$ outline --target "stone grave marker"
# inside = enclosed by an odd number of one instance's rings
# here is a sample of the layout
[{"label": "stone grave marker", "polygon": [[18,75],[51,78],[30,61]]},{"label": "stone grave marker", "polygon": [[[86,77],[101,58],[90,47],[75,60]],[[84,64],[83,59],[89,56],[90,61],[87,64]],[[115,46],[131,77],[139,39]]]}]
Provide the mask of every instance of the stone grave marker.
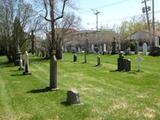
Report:
[{"label": "stone grave marker", "polygon": [[124,59],[124,53],[122,52],[120,52],[118,60],[118,71],[130,71],[131,69],[131,61],[128,59]]},{"label": "stone grave marker", "polygon": [[75,52],[73,55],[73,62],[77,62],[77,54]]},{"label": "stone grave marker", "polygon": [[25,58],[24,65],[24,70],[23,75],[31,75],[31,73],[29,67],[29,56],[27,51],[25,51],[24,60]]},{"label": "stone grave marker", "polygon": [[147,52],[148,48],[147,43],[144,43],[143,46],[143,54],[146,55],[147,55]]},{"label": "stone grave marker", "polygon": [[143,59],[140,55],[139,53],[136,59],[137,65],[137,71],[140,72],[140,69],[141,63],[143,60]]},{"label": "stone grave marker", "polygon": [[101,61],[100,56],[97,56],[97,62],[96,66],[100,66],[101,65]]},{"label": "stone grave marker", "polygon": [[66,102],[69,104],[79,104],[80,102],[80,96],[78,92],[79,91],[74,90],[70,90],[68,91],[67,92],[67,97]]}]

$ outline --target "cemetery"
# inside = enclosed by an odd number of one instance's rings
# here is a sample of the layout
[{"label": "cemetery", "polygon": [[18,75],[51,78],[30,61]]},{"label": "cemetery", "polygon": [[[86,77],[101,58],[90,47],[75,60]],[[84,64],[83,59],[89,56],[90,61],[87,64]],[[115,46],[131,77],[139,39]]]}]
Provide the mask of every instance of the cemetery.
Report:
[{"label": "cemetery", "polygon": [[[160,13],[154,9],[154,0],[152,0],[152,9],[152,13],[148,13],[151,9],[148,5],[149,0],[141,1],[146,6],[142,8],[142,14],[131,18],[126,17],[121,19],[113,18],[119,15],[131,14],[132,9],[126,7],[133,7],[136,2],[126,1],[112,2],[105,5],[95,0],[83,0],[75,2],[71,0],[19,0],[0,0],[0,120],[160,120],[160,30],[160,23],[159,19],[155,14]],[[96,5],[104,5],[96,8],[106,9],[103,13],[96,9],[91,9],[93,16],[87,13],[87,9]],[[123,4],[126,11],[122,11],[122,7],[116,7],[116,14],[111,12],[115,11],[114,6]],[[113,7],[114,9],[109,11],[112,15],[107,14],[106,7]],[[96,20],[94,28],[88,28],[93,26],[93,18],[94,14]],[[99,14],[104,14],[103,19],[99,22]],[[108,24],[110,16],[112,19],[112,24]],[[148,18],[152,15],[152,21]]]},{"label": "cemetery", "polygon": [[[0,119],[4,120],[13,119],[60,119],[64,120],[73,119],[79,120],[86,119],[124,119],[149,119],[156,119],[158,120],[160,116],[159,111],[160,106],[159,105],[160,93],[158,92],[160,84],[159,80],[160,76],[159,72],[160,70],[159,57],[155,57],[140,55],[143,60],[140,64],[140,70],[138,73],[137,62],[137,55],[128,55],[123,57],[126,59],[130,59],[132,63],[131,64],[132,69],[128,72],[121,72],[117,71],[117,59],[120,57],[117,55],[100,55],[101,61],[101,67],[95,67],[96,63],[97,55],[91,54],[87,55],[87,63],[83,65],[84,59],[83,53],[77,55],[77,62],[73,63],[73,57],[71,53],[64,53],[64,58],[60,61],[58,61],[58,82],[57,80],[58,90],[54,91],[51,91],[45,88],[49,85],[49,60],[44,60],[44,58],[35,56],[29,54],[30,58],[30,68],[32,75],[27,76],[23,76],[23,71],[17,70],[17,67],[12,64],[6,62],[6,57],[0,57],[0,104]],[[71,103],[79,103],[76,105],[71,105],[66,102],[68,101]],[[71,98],[67,98],[67,94],[73,97],[74,102]],[[72,88],[75,91],[71,91]],[[74,92],[76,96],[74,98]]]}]

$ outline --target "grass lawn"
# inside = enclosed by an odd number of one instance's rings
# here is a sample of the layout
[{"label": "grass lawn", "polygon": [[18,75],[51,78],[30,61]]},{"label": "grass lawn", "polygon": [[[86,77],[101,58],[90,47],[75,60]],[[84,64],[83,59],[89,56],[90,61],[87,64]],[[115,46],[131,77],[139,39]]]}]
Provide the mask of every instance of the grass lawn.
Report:
[{"label": "grass lawn", "polygon": [[[78,62],[74,63],[72,61],[72,54],[64,54],[63,59],[64,60],[58,61],[58,84],[59,90],[55,92],[46,92],[42,90],[49,85],[49,61],[31,55],[30,60],[32,75],[28,76],[23,76],[22,73],[24,71],[18,71],[18,67],[13,66],[13,65],[6,62],[8,60],[4,57],[0,57],[0,120],[160,120],[160,57],[155,57],[143,56],[144,59],[141,66],[142,72],[136,72],[136,64],[135,60],[136,56],[125,56],[131,59],[132,63],[132,72],[120,72],[114,71],[118,68],[116,67],[118,55],[105,55],[101,56],[102,65],[99,67],[95,67],[96,61],[96,55],[91,54],[87,56],[88,60],[88,64],[82,64],[83,60],[83,55],[78,54]],[[63,104],[66,98],[66,91],[72,88],[74,88],[80,92],[81,105],[74,105],[70,106]]]}]

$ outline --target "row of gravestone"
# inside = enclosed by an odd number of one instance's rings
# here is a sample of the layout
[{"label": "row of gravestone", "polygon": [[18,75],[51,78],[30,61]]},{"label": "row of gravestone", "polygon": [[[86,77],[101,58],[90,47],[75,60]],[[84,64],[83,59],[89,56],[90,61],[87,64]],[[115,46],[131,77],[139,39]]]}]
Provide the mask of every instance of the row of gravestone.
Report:
[{"label": "row of gravestone", "polygon": [[45,58],[49,58],[49,56],[50,56],[48,52],[44,51],[36,50],[35,53],[35,55],[41,57]]},{"label": "row of gravestone", "polygon": [[[122,52],[119,53],[119,58],[117,60],[117,70],[120,71],[131,71],[131,60],[129,59],[125,59],[124,57],[124,53]],[[137,59],[136,57],[137,66],[137,70],[139,73],[140,69],[140,65],[143,59],[143,58],[140,57],[140,55],[139,53]],[[101,65],[101,61],[100,56],[97,56],[97,62],[96,66],[100,66]],[[73,62],[77,62],[77,55],[75,52],[73,55]],[[84,53],[84,62],[82,63],[87,63],[87,55],[88,54]]]},{"label": "row of gravestone", "polygon": [[[100,56],[97,56],[97,62],[96,66],[100,66],[101,65],[101,61]],[[75,52],[73,55],[73,62],[77,62],[77,54]],[[82,63],[87,63],[87,55],[88,54],[84,53],[84,62]]]}]

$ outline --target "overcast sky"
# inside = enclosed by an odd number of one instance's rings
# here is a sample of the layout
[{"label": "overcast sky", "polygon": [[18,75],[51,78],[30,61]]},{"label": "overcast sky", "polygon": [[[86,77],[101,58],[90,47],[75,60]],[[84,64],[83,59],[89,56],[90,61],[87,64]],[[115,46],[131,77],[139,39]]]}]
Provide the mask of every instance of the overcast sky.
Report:
[{"label": "overcast sky", "polygon": [[[111,27],[115,24],[119,24],[123,21],[126,20],[130,20],[131,17],[134,16],[142,15],[142,7],[144,7],[144,4],[140,3],[143,1],[141,0],[77,0],[77,2],[76,3],[79,8],[79,10],[75,13],[80,16],[82,20],[82,24],[85,30],[86,29],[95,29],[96,25],[96,17],[91,9],[96,9],[101,12],[99,15],[99,26],[107,26]],[[160,20],[160,0],[155,0],[155,12],[156,10],[155,16],[156,20]],[[146,3],[150,6],[153,4],[151,3],[153,2],[149,1]],[[151,20],[151,15],[150,18]]]}]

